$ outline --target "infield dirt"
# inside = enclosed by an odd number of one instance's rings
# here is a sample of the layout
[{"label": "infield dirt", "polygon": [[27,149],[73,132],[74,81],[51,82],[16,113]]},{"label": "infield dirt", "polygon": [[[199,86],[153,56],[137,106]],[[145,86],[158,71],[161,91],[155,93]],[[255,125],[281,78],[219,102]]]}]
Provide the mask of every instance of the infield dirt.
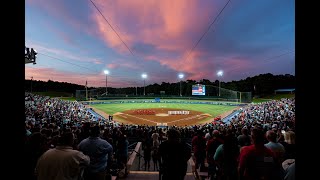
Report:
[{"label": "infield dirt", "polygon": [[[120,112],[114,114],[114,120],[118,120],[121,122],[128,124],[149,125],[163,125],[174,126],[172,125],[181,126],[199,124],[199,120],[200,121],[212,116],[208,114],[202,112],[185,109],[160,108],[151,108],[149,109],[143,109],[154,112],[154,114],[146,115],[148,114],[137,114],[137,109]],[[167,113],[170,111],[189,111],[189,114],[184,114],[174,115]]]}]

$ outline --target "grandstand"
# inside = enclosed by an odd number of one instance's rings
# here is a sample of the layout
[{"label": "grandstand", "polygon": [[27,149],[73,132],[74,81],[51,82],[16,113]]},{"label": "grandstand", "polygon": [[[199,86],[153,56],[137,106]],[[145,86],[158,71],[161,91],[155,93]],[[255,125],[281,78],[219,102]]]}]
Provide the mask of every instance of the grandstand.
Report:
[{"label": "grandstand", "polygon": [[[210,134],[214,130],[218,130],[222,139],[226,134],[226,130],[232,127],[233,132],[236,137],[242,134],[237,130],[245,127],[249,129],[252,127],[261,126],[265,131],[273,129],[276,125],[278,130],[291,131],[295,130],[294,122],[295,112],[295,99],[287,99],[275,100],[258,104],[248,104],[233,112],[221,120],[222,123],[209,123],[196,126],[178,127],[158,126],[138,126],[133,124],[129,125],[123,125],[106,119],[101,115],[90,108],[87,108],[83,103],[75,101],[66,101],[54,98],[26,93],[25,97],[26,111],[26,131],[28,136],[34,133],[39,132],[47,134],[47,130],[53,129],[52,133],[58,130],[55,127],[66,127],[72,128],[77,137],[81,137],[83,123],[89,122],[93,124],[98,122],[105,132],[109,131],[110,134],[102,133],[100,137],[109,141],[109,137],[113,137],[119,132],[126,134],[128,139],[128,158],[126,172],[120,170],[116,176],[120,178],[125,175],[129,178],[144,177],[158,177],[160,172],[155,169],[150,169],[144,172],[144,149],[141,144],[144,143],[146,135],[152,137],[152,134],[158,133],[160,142],[166,141],[167,135],[167,131],[172,128],[180,131],[182,141],[188,144],[189,148],[193,149],[192,140],[200,130],[205,134]],[[194,179],[202,176],[209,177],[207,170],[202,172],[195,166],[196,158],[192,152],[193,156],[189,159],[186,179]],[[42,119],[34,113],[39,110],[44,112],[48,109],[54,114],[45,114]],[[54,119],[64,116],[67,121],[60,122]],[[47,140],[51,148],[55,147],[57,143]],[[61,113],[55,109],[60,107],[66,110]],[[261,108],[266,110],[263,114]],[[74,112],[79,112],[76,117]],[[34,109],[35,105],[37,105],[38,109]],[[208,161],[204,165],[208,167]],[[114,151],[115,155],[119,151]],[[48,136],[53,138],[52,134]],[[150,163],[152,168],[153,162]],[[57,131],[62,131],[62,128]],[[269,110],[265,109],[267,106]],[[114,129],[117,126],[117,130]]]}]

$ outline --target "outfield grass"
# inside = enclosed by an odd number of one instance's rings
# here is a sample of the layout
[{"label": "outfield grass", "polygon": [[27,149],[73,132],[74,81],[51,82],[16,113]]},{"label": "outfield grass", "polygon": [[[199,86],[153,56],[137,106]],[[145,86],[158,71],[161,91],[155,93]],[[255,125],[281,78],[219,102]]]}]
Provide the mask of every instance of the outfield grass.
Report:
[{"label": "outfield grass", "polygon": [[138,109],[160,108],[173,108],[185,110],[192,110],[210,114],[211,116],[215,117],[233,109],[237,107],[233,106],[215,105],[201,104],[182,104],[176,103],[178,104],[166,103],[125,103],[123,104],[99,104],[91,105],[91,106],[107,113],[108,114],[113,114],[127,110]]},{"label": "outfield grass", "polygon": [[[180,102],[178,101],[185,102],[213,102],[211,101],[222,103],[227,103],[240,104],[239,102],[227,101],[222,101],[210,100],[194,99],[189,99],[185,98],[187,99],[161,99],[161,101],[175,101]],[[154,98],[152,99],[143,99],[131,98],[133,99],[127,98],[123,98],[125,99],[119,99],[103,100],[94,100],[94,102],[98,102],[113,101],[132,101],[130,100],[137,101],[150,101],[154,100]]]}]

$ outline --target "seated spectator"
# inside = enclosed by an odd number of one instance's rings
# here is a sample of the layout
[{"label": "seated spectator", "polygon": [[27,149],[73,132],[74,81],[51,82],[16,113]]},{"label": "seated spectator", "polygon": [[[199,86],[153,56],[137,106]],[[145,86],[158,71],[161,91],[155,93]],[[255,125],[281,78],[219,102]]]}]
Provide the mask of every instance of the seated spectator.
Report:
[{"label": "seated spectator", "polygon": [[183,180],[186,174],[188,165],[187,163],[191,156],[191,149],[185,143],[181,143],[179,139],[180,135],[178,131],[174,129],[170,129],[167,133],[169,139],[165,141],[160,144],[159,149],[159,154],[161,158],[161,165],[160,172],[162,175],[162,179],[165,180]]},{"label": "seated spectator", "polygon": [[253,144],[249,146],[244,146],[241,152],[240,151],[238,170],[240,180],[257,180],[261,179],[268,180],[280,180],[283,178],[282,173],[282,169],[280,165],[276,159],[273,152],[271,150],[264,146],[264,133],[261,129],[253,128],[251,132],[251,136]]},{"label": "seated spectator", "polygon": [[89,157],[83,154],[82,152],[72,149],[73,141],[74,137],[72,132],[66,132],[68,133],[63,133],[59,139],[59,142],[57,147],[49,150],[44,153],[39,159],[37,163],[36,170],[35,170],[38,180],[55,180],[59,179],[70,180],[78,180],[81,175],[81,170],[85,167],[89,165],[90,161]]},{"label": "seated spectator", "polygon": [[112,159],[113,147],[105,140],[104,140],[99,137],[100,133],[100,127],[98,126],[94,126],[90,128],[90,137],[86,138],[87,139],[82,140],[78,146],[79,150],[90,157],[90,163],[89,167],[85,170],[85,172],[84,176],[85,180],[104,180],[106,176],[107,165],[109,159],[109,163]]}]

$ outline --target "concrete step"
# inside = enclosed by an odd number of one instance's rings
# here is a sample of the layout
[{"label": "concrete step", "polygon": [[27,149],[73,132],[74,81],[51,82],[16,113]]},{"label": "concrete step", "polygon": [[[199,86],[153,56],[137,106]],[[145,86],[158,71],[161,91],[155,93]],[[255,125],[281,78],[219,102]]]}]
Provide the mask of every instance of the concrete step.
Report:
[{"label": "concrete step", "polygon": [[[124,179],[129,180],[154,180],[159,179],[159,172],[145,171],[130,171],[130,175],[129,173],[128,176]],[[185,180],[195,180],[195,179],[192,173],[187,173],[185,177]]]}]

